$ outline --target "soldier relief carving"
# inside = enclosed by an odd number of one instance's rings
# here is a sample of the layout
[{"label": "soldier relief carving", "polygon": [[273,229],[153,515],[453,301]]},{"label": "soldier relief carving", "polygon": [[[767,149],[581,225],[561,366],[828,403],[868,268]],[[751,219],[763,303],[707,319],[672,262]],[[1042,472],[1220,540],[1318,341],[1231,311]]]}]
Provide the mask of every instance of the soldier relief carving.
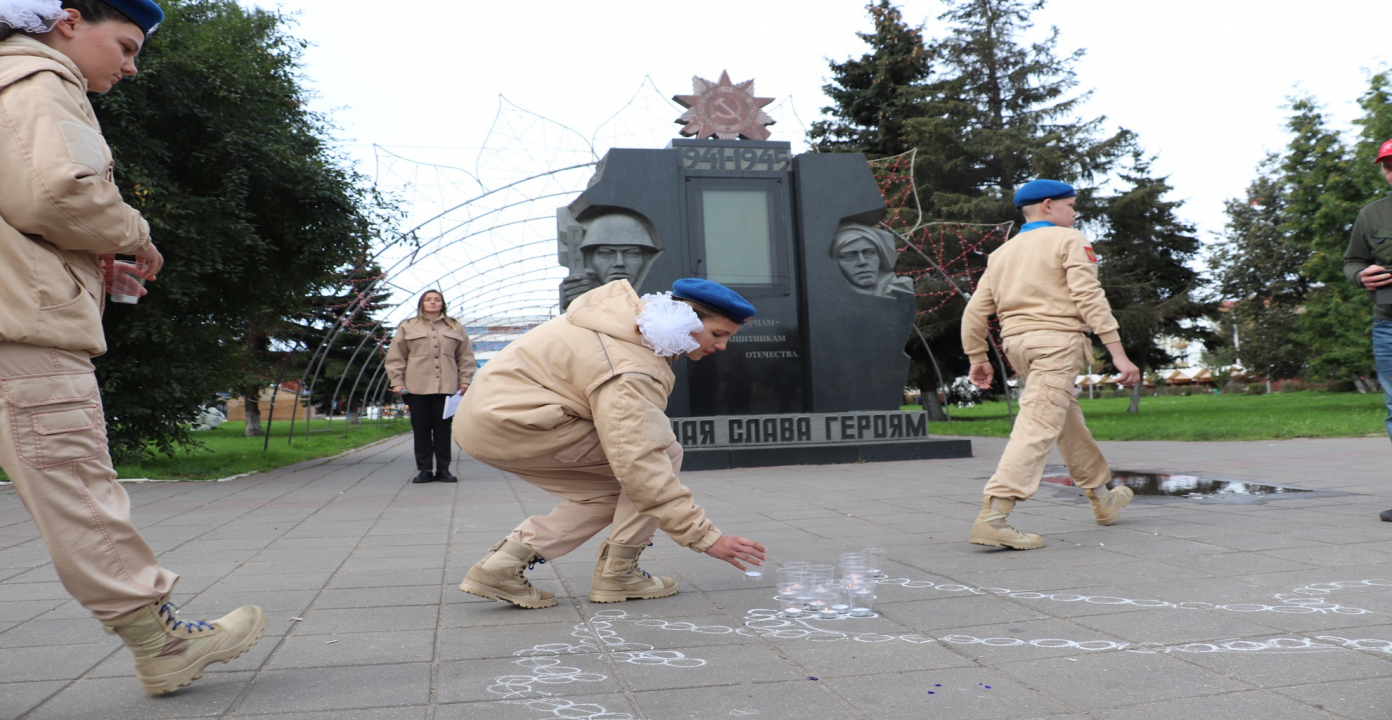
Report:
[{"label": "soldier relief carving", "polygon": [[560,262],[570,269],[570,274],[562,281],[560,289],[562,311],[578,296],[601,285],[624,279],[638,291],[653,260],[662,250],[647,222],[636,214],[616,211],[597,216],[584,222],[575,222],[563,207],[558,213]]},{"label": "soldier relief carving", "polygon": [[897,256],[895,236],[887,231],[860,223],[843,222],[838,227],[830,247],[830,255],[838,265],[843,276],[852,289],[857,292],[878,297],[892,298],[902,293],[912,295],[914,291],[911,278],[897,276],[894,272]]}]

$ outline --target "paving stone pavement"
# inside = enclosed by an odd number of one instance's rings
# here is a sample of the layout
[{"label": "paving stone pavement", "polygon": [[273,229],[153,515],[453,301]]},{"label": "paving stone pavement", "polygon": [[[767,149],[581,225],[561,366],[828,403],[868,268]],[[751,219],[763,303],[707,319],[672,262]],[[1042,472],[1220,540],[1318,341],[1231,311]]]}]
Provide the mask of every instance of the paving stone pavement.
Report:
[{"label": "paving stone pavement", "polygon": [[643,558],[646,570],[677,577],[682,593],[662,600],[596,605],[586,599],[598,539],[528,575],[561,598],[554,609],[522,610],[461,593],[455,587],[470,565],[527,514],[548,512],[555,500],[520,481],[466,459],[457,462],[458,484],[412,484],[409,442],[402,437],[334,459],[219,483],[129,484],[136,522],[168,566],[183,575],[176,591],[185,619],[213,618],[242,603],[259,603],[272,618],[265,637],[251,652],[172,696],[152,699],[140,690],[125,650],[63,592],[31,521],[11,488],[0,489],[0,718],[132,720],[217,717],[358,720],[548,719],[881,718],[1390,718],[1392,711],[1392,526],[1376,516],[1392,505],[1392,449],[1384,438],[1239,443],[1103,442],[1114,469],[1194,472],[1323,490],[1315,495],[1242,504],[1183,498],[1137,498],[1114,527],[1097,527],[1079,490],[1049,484],[1011,516],[1016,527],[1045,535],[1047,547],[1029,552],[991,550],[964,542],[1003,441],[976,438],[971,459],[691,473],[685,479],[721,529],[762,541],[776,559],[834,563],[840,552],[874,545],[888,549],[876,618],[792,621],[775,616],[774,573],[752,582],[730,566],[676,546],[661,533]]}]

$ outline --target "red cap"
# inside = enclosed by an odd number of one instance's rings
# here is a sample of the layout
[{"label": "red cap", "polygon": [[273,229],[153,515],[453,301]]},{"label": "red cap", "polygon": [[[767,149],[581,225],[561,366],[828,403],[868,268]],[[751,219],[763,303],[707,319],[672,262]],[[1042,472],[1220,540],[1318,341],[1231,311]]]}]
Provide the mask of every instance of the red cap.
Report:
[{"label": "red cap", "polygon": [[1392,139],[1389,139],[1381,145],[1377,156],[1374,163],[1380,163],[1385,158],[1392,157]]}]

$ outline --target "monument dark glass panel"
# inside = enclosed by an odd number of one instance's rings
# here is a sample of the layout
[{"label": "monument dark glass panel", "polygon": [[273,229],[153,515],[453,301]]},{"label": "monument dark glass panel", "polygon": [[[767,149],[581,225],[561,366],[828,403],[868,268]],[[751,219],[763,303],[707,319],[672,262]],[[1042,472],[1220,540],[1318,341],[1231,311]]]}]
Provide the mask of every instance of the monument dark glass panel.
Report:
[{"label": "monument dark glass panel", "polygon": [[773,413],[803,412],[807,410],[805,341],[797,296],[787,270],[795,263],[795,248],[790,236],[791,196],[785,174],[761,177],[724,177],[704,174],[686,177],[688,230],[696,275],[720,282],[737,290],[754,304],[759,313],[733,337],[726,351],[687,366],[690,414],[694,416],[717,415],[732,406],[748,407],[750,412]]},{"label": "monument dark glass panel", "polygon": [[728,285],[769,285],[774,283],[774,250],[770,225],[769,193],[762,189],[719,189],[707,187],[701,190],[701,202],[706,278]]}]

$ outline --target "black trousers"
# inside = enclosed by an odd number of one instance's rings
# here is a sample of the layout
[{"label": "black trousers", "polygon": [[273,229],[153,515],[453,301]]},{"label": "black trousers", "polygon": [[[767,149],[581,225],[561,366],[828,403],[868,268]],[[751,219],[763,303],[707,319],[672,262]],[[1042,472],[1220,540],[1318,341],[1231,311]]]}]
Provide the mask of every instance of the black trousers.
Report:
[{"label": "black trousers", "polygon": [[409,409],[414,437],[414,451],[417,471],[432,471],[432,454],[434,458],[434,472],[440,473],[448,470],[451,461],[452,419],[442,419],[447,394],[419,394],[409,393],[403,397]]}]

